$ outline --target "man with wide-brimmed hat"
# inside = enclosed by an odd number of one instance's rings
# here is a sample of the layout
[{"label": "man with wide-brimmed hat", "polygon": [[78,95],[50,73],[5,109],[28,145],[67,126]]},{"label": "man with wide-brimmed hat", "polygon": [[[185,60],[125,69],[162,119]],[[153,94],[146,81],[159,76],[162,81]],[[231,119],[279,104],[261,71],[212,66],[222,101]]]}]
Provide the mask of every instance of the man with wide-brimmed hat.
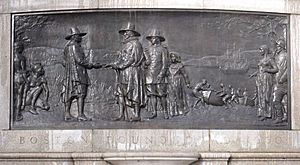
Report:
[{"label": "man with wide-brimmed hat", "polygon": [[85,121],[89,120],[84,113],[84,102],[87,94],[87,90],[90,83],[89,77],[86,69],[98,68],[102,67],[97,64],[94,65],[88,62],[85,58],[84,50],[81,46],[82,37],[88,33],[81,33],[78,28],[72,27],[70,30],[70,34],[64,38],[69,41],[66,45],[64,51],[64,57],[65,63],[64,61],[65,71],[65,90],[63,94],[63,99],[65,106],[65,113],[64,117],[65,121],[71,121],[75,119],[70,112],[72,102],[76,99],[78,107],[78,114],[77,121]]},{"label": "man with wide-brimmed hat", "polygon": [[161,32],[157,29],[152,29],[146,37],[146,39],[150,41],[150,45],[145,51],[146,63],[145,61],[146,71],[145,69],[146,85],[147,95],[149,99],[148,109],[152,112],[152,116],[149,118],[153,118],[157,116],[158,100],[160,100],[161,106],[163,108],[164,116],[167,120],[168,116],[167,107],[167,99],[166,101],[167,93],[167,76],[168,68],[170,64],[170,59],[168,49],[160,43],[165,42],[165,38],[161,34]]},{"label": "man with wide-brimmed hat", "polygon": [[274,90],[273,95],[273,106],[274,110],[273,113],[275,118],[274,123],[279,123],[288,121],[287,120],[287,106],[285,106],[283,102],[285,97],[287,97],[288,82],[287,71],[287,56],[286,45],[286,41],[282,39],[280,39],[276,41],[275,61],[277,65],[278,69],[278,71],[275,75],[275,83],[273,89]]},{"label": "man with wide-brimmed hat", "polygon": [[[111,67],[116,70],[117,74],[117,78],[116,79],[117,83],[115,95],[116,95],[118,99],[119,109],[120,112],[118,118],[114,120],[120,120],[139,121],[141,120],[140,113],[140,109],[144,102],[144,96],[143,68],[142,68],[144,60],[143,49],[138,37],[141,35],[135,29],[135,25],[130,22],[120,30],[119,29],[119,33],[123,36],[122,47],[120,51],[119,58],[116,62],[106,65],[106,67]],[[129,109],[134,110],[129,112]]]}]

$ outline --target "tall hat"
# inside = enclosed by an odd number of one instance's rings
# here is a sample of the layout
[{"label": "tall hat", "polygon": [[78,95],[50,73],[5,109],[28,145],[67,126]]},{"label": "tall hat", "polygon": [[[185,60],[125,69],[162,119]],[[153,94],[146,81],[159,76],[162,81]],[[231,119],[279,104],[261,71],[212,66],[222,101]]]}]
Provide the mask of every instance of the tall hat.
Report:
[{"label": "tall hat", "polygon": [[135,29],[135,25],[133,23],[129,22],[128,23],[118,31],[120,32],[119,33],[123,35],[126,31],[132,31],[133,32],[135,36],[140,36],[140,32],[139,34]]},{"label": "tall hat", "polygon": [[164,40],[165,42],[165,38],[161,35],[161,33],[157,28],[156,30],[155,28],[151,30],[148,36],[146,36],[146,39],[149,40],[153,37],[158,37],[162,43]]},{"label": "tall hat", "polygon": [[71,27],[70,30],[70,34],[65,37],[66,40],[70,40],[72,36],[77,35],[81,36],[85,36],[87,33],[81,33],[77,27]]}]

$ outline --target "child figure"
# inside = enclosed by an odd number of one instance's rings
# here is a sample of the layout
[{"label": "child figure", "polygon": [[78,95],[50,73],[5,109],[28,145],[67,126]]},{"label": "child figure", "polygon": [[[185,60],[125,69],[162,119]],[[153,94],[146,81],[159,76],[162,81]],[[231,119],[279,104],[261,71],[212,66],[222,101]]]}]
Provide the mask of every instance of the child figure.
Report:
[{"label": "child figure", "polygon": [[[29,112],[35,115],[39,114],[38,113],[36,109],[37,108],[39,108],[43,110],[47,110],[47,112],[50,108],[49,103],[48,105],[49,91],[47,83],[47,82],[44,76],[45,72],[43,66],[39,63],[35,64],[31,67],[31,73],[29,77],[25,88],[25,92],[27,93],[26,98],[26,105],[30,105],[30,107]],[[43,91],[45,92],[45,99],[41,99],[40,97]]]}]

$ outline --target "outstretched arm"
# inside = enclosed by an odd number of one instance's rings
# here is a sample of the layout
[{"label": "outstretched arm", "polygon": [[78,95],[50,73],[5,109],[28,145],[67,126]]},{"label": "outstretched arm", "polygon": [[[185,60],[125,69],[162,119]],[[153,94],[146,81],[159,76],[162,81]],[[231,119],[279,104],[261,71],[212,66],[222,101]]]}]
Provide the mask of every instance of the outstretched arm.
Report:
[{"label": "outstretched arm", "polygon": [[85,60],[87,59],[82,59],[80,58],[81,54],[80,55],[81,51],[78,47],[77,48],[74,44],[71,48],[71,52],[73,53],[74,57],[76,63],[88,69],[92,69],[93,65],[91,64],[87,61]]}]

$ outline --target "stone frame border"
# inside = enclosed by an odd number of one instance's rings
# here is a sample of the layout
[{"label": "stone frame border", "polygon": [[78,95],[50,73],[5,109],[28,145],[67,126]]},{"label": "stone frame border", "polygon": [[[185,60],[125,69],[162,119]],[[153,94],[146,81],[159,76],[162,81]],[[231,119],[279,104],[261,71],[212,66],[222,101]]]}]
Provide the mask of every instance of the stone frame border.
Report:
[{"label": "stone frame border", "polygon": [[42,0],[0,0],[0,19],[1,25],[0,33],[1,57],[2,64],[0,67],[0,98],[1,112],[0,129],[5,130],[10,129],[10,114],[9,110],[10,96],[10,81],[7,80],[10,75],[9,64],[11,63],[9,55],[11,50],[11,29],[7,28],[11,26],[11,15],[13,14],[33,12],[60,12],[64,10],[69,12],[82,10],[109,9],[128,9],[132,8],[139,9],[149,9],[153,8],[160,9],[193,9],[202,10],[211,9],[215,10],[246,11],[266,12],[288,14],[290,22],[289,38],[290,48],[291,81],[290,85],[291,97],[290,102],[291,122],[291,129],[296,130],[300,129],[300,110],[296,110],[300,107],[296,100],[300,99],[300,78],[296,73],[300,69],[297,65],[299,50],[297,46],[300,41],[296,34],[300,31],[299,26],[300,2],[296,0],[265,0],[267,1],[253,0],[248,2],[224,0],[189,0],[187,1],[175,0],[171,3],[157,0],[135,1],[101,0]]},{"label": "stone frame border", "polygon": [[[236,0],[175,0],[171,1],[149,0],[129,0],[127,1],[115,0],[12,0],[1,0],[0,3],[0,70],[0,125],[0,141],[1,147],[0,162],[12,159],[18,157],[23,159],[48,160],[51,154],[54,158],[52,159],[71,159],[74,161],[83,161],[91,157],[90,161],[102,160],[113,161],[123,160],[129,157],[132,157],[138,160],[154,157],[158,160],[164,160],[163,156],[168,157],[177,157],[171,152],[176,152],[180,155],[180,148],[173,146],[167,150],[162,147],[152,150],[154,148],[149,148],[149,152],[142,152],[138,149],[131,151],[124,148],[123,153],[117,153],[117,150],[102,150],[105,148],[96,149],[94,144],[99,143],[99,135],[103,135],[107,133],[113,134],[117,136],[125,132],[130,131],[139,135],[144,131],[149,132],[153,131],[159,134],[168,133],[180,136],[189,132],[203,136],[201,140],[205,145],[199,148],[199,145],[193,146],[195,150],[191,152],[185,152],[180,159],[184,160],[190,157],[195,161],[200,160],[207,161],[211,160],[225,164],[228,164],[229,159],[233,161],[253,161],[249,159],[281,161],[283,157],[287,161],[295,162],[300,160],[300,101],[300,79],[300,60],[300,1],[296,0],[254,0],[250,1]],[[32,12],[63,11],[76,11],[90,9],[112,9],[110,8],[121,9],[135,8],[180,9],[205,9],[237,11],[246,11],[278,13],[288,14],[290,21],[289,39],[290,43],[291,87],[291,98],[290,102],[291,106],[291,130],[28,130],[24,131],[20,130],[9,130],[10,120],[10,70],[11,34],[11,14]],[[62,135],[63,143],[59,144],[50,141],[53,146],[52,150],[45,150],[41,145],[19,145],[19,137],[24,136],[32,137],[35,133],[39,136],[44,136],[44,131],[48,135],[53,135],[57,134]],[[64,146],[69,139],[64,137],[74,137],[81,150],[76,147],[68,146]],[[84,134],[89,134],[90,138],[87,145],[82,145],[85,140],[77,140]],[[59,153],[85,152],[83,154],[59,155],[54,154]],[[27,153],[29,152],[48,152],[44,156]],[[120,143],[116,143],[118,151],[122,146]],[[100,154],[104,152],[108,152],[105,154]]]}]

